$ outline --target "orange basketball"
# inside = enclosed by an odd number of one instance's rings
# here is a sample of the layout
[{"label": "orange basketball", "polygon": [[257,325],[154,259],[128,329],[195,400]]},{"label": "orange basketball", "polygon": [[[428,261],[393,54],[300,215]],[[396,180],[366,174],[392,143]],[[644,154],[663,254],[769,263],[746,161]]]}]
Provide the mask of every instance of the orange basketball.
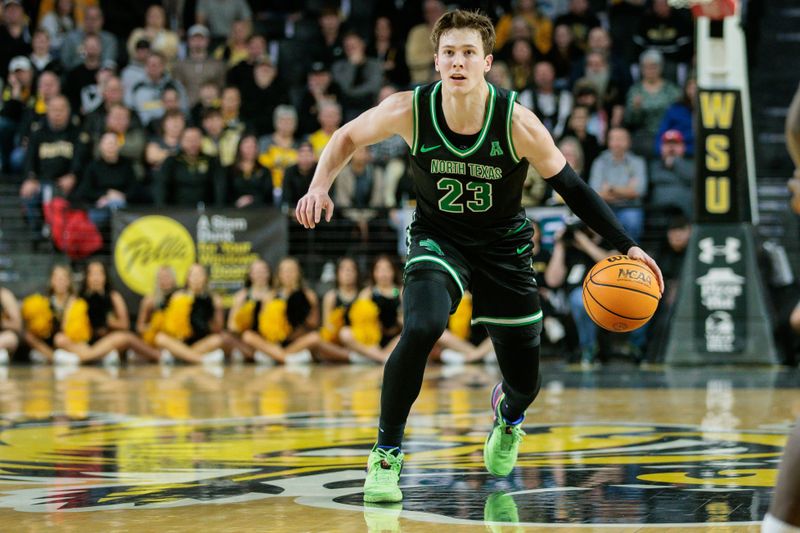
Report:
[{"label": "orange basketball", "polygon": [[645,264],[623,255],[618,255],[599,261],[586,276],[583,286],[583,304],[589,316],[599,326],[612,332],[627,332],[638,328],[645,324],[655,313],[661,296],[657,278]]}]

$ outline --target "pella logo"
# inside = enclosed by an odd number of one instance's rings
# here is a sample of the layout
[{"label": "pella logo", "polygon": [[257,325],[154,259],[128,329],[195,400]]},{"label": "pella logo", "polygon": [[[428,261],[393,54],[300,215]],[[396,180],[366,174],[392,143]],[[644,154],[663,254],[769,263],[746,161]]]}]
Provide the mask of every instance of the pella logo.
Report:
[{"label": "pella logo", "polygon": [[649,274],[640,270],[634,269],[627,269],[623,267],[619,267],[618,273],[617,280],[626,279],[632,281],[643,283],[649,285],[652,283],[652,276]]}]

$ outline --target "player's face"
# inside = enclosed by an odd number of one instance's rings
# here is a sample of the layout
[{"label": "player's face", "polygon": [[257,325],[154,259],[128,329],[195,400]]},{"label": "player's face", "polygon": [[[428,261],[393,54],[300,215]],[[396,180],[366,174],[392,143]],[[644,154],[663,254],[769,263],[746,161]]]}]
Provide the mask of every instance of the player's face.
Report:
[{"label": "player's face", "polygon": [[454,29],[445,32],[440,38],[438,51],[435,55],[435,63],[436,69],[441,75],[443,84],[446,90],[466,93],[472,90],[484,81],[484,75],[490,70],[493,58],[491,55],[484,55],[482,40],[478,31],[471,29]]}]

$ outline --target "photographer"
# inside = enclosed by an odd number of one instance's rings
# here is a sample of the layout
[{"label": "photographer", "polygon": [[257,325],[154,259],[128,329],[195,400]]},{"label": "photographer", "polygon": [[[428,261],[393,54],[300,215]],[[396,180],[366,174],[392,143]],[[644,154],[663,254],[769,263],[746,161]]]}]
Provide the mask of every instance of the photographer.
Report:
[{"label": "photographer", "polygon": [[563,286],[568,296],[572,318],[578,331],[578,338],[582,364],[589,365],[593,363],[597,353],[597,327],[587,314],[582,302],[582,284],[586,274],[596,262],[612,255],[614,251],[604,248],[601,237],[588,228],[582,221],[568,223],[558,236],[544,276],[547,287],[555,288]]}]

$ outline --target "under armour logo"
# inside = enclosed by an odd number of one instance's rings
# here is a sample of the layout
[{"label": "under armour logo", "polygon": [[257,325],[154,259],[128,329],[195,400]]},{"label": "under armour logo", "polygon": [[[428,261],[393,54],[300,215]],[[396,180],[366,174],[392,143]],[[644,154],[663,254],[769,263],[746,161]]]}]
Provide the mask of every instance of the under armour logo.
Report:
[{"label": "under armour logo", "polygon": [[741,258],[740,248],[741,244],[740,238],[726,237],[724,245],[716,245],[712,236],[699,241],[699,246],[701,250],[699,257],[700,261],[707,264],[712,264],[716,256],[724,256],[726,263],[730,264],[738,262]]}]

